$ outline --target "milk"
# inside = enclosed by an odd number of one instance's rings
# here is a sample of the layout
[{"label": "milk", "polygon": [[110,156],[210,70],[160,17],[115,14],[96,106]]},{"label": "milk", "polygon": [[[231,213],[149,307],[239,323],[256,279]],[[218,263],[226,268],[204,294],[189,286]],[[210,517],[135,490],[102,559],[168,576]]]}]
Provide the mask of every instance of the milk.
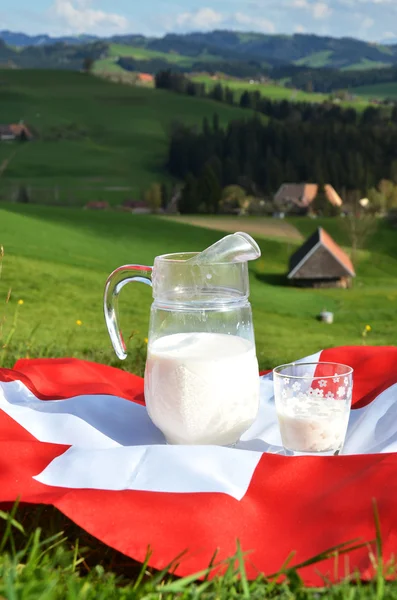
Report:
[{"label": "milk", "polygon": [[237,336],[202,332],[204,333],[180,333],[162,337],[149,344],[145,376],[145,396],[148,413],[152,421],[163,432],[169,444],[202,444],[231,445],[237,442],[242,434],[250,427],[257,417],[259,405],[259,378],[258,365],[254,344]]},{"label": "milk", "polygon": [[341,400],[323,399],[314,399],[306,395],[300,398],[289,399],[284,402],[279,402],[277,406],[277,413],[283,445],[288,450],[298,453],[316,453],[333,454],[342,448],[345,438],[348,424],[350,409],[349,403]]}]

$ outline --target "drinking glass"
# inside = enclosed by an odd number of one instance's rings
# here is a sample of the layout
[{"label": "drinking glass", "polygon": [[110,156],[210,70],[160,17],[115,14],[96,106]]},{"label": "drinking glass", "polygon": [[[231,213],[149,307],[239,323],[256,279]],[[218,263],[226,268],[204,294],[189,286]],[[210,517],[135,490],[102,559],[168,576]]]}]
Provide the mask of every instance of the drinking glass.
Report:
[{"label": "drinking glass", "polygon": [[282,365],[273,370],[275,403],[283,446],[287,455],[312,455],[321,456],[338,455],[342,450],[346,435],[351,407],[353,383],[353,369],[346,365],[329,362],[313,362]]}]

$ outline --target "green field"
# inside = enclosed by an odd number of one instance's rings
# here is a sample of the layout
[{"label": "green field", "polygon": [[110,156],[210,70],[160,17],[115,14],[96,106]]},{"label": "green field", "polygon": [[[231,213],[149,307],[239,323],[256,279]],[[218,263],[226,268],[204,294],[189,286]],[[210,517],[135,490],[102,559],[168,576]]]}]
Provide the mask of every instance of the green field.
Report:
[{"label": "green field", "polygon": [[207,75],[198,75],[193,77],[195,81],[206,84],[206,86],[210,88],[219,83],[230,88],[238,94],[244,92],[245,90],[254,91],[258,91],[264,96],[276,100],[281,100],[286,99],[293,101],[324,102],[327,98],[327,95],[310,93],[285,87],[284,86],[271,83],[267,84],[257,83],[250,84],[250,82],[246,80],[229,79],[225,76],[216,81]]},{"label": "green field", "polygon": [[[75,356],[115,365],[142,374],[145,358],[151,290],[147,286],[127,285],[120,298],[121,320],[125,338],[129,338],[130,359],[122,364],[115,359],[105,327],[102,311],[102,295],[106,277],[114,268],[127,263],[152,264],[155,256],[161,253],[203,249],[221,236],[221,232],[157,217],[39,206],[1,203],[0,208],[0,243],[5,250],[0,281],[0,318],[5,317],[1,332],[0,357],[2,365],[11,367],[19,357]],[[51,508],[29,507],[18,514],[28,534],[32,534],[37,524],[43,528],[42,540],[65,530],[67,537],[59,536],[38,546],[38,538],[17,535],[17,541],[6,538],[0,550],[0,597],[28,600],[99,599],[186,600],[228,600],[232,598],[317,600],[321,598],[368,600],[385,598],[377,589],[385,584],[381,573],[376,584],[355,588],[344,583],[327,590],[305,590],[292,570],[291,583],[276,587],[262,578],[249,583],[241,578],[241,564],[236,566],[233,558],[227,576],[205,583],[188,580],[172,583],[145,572],[134,586],[142,567],[102,545]],[[263,256],[250,267],[251,295],[260,368],[266,368],[307,355],[330,346],[363,343],[362,332],[368,323],[372,328],[367,344],[396,344],[395,308],[397,299],[397,247],[394,231],[379,223],[379,232],[369,240],[368,249],[360,254],[357,278],[351,290],[300,290],[287,287],[284,279],[288,258],[299,242],[257,236]],[[297,217],[288,221],[306,236],[321,224],[342,244],[347,244],[349,239],[339,219],[314,220]],[[335,322],[332,326],[319,323],[315,317],[324,307],[335,312]],[[5,529],[4,514],[0,512],[0,540]],[[236,229],[250,226],[247,218],[242,224],[236,218]],[[266,228],[279,227],[278,222],[268,219]],[[395,585],[386,586],[387,593],[395,593]],[[77,535],[80,539],[79,551],[76,544]],[[11,287],[10,301],[5,302]]]},{"label": "green field", "polygon": [[306,66],[312,68],[318,68],[325,67],[329,62],[330,57],[334,53],[330,50],[326,50],[322,51],[316,52],[305,57],[295,61],[295,64],[301,66]]},{"label": "green field", "polygon": [[[249,112],[213,102],[160,91],[117,85],[84,74],[35,71],[0,71],[0,106],[3,122],[24,120],[40,132],[42,138],[26,144],[0,143],[0,163],[17,151],[0,182],[0,243],[5,253],[0,269],[0,364],[10,368],[18,358],[73,356],[115,365],[143,375],[151,296],[148,286],[127,285],[120,298],[121,325],[129,346],[130,358],[122,364],[115,358],[105,326],[102,308],[103,287],[109,272],[125,263],[153,264],[154,257],[161,253],[201,250],[221,237],[225,221],[230,229],[231,217],[212,217],[211,229],[175,221],[170,218],[13,203],[8,203],[9,191],[22,182],[34,190],[37,201],[55,201],[82,204],[90,200],[107,200],[114,205],[137,195],[154,180],[167,180],[164,164],[167,147],[167,131],[176,118],[195,125],[217,112],[223,124],[234,118],[246,117]],[[316,600],[323,598],[364,600],[395,595],[395,583],[385,587],[381,574],[374,585],[353,587],[345,584],[326,590],[306,590],[292,571],[290,583],[278,587],[261,579],[246,583],[243,571],[230,569],[224,579],[193,583],[189,580],[171,584],[151,575],[140,566],[99,543],[51,508],[29,507],[17,514],[30,537],[37,525],[43,527],[42,540],[65,530],[65,541],[59,541],[62,535],[40,543],[38,529],[29,539],[18,534],[11,542],[4,514],[0,510],[0,598],[30,600],[105,600],[112,598],[123,600],[226,600],[235,599]],[[284,284],[289,257],[299,243],[299,236],[281,235],[279,220],[248,218],[234,220],[236,231],[260,226],[255,235],[262,250],[262,257],[250,266],[250,284],[259,364],[262,370],[316,352],[322,348],[350,344],[396,344],[395,308],[397,300],[397,247],[395,230],[382,223],[359,256],[356,279],[351,290],[292,289]],[[287,221],[305,237],[321,224],[341,245],[349,246],[349,237],[341,219],[317,220],[294,218]],[[335,324],[326,326],[315,318],[324,308],[335,312]],[[54,131],[76,135],[76,139],[45,140]],[[371,325],[371,334],[364,340],[362,334],[366,325]]]},{"label": "green field", "polygon": [[385,83],[366,86],[352,88],[352,93],[365,99],[387,99],[389,98],[394,100],[397,99],[397,82],[392,83]]},{"label": "green field", "polygon": [[[17,150],[0,182],[0,194],[7,195],[9,189],[22,183],[40,189],[36,196],[57,196],[59,202],[70,204],[83,204],[88,200],[105,200],[117,205],[126,198],[136,197],[154,181],[168,179],[165,168],[168,132],[172,123],[181,119],[184,123],[201,125],[203,118],[218,113],[223,124],[235,119],[248,116],[246,111],[204,99],[184,97],[163,91],[114,84],[99,78],[72,72],[4,70],[0,72],[0,109],[2,122],[17,122],[22,119],[38,131],[40,138],[25,144],[0,143],[0,164]],[[126,187],[127,191],[109,192],[108,187]]]},{"label": "green field", "polygon": [[364,70],[384,68],[391,66],[387,63],[378,61],[378,62],[363,58],[360,62],[353,64],[343,68],[342,71],[359,70]]},{"label": "green field", "polygon": [[[324,102],[329,100],[329,96],[325,94],[304,92],[304,91],[287,87],[281,84],[269,83],[255,83],[251,84],[248,80],[231,79],[225,76],[220,77],[219,80],[214,80],[207,75],[201,74],[193,77],[194,81],[205,83],[208,89],[219,83],[230,88],[235,92],[235,96],[237,100],[244,91],[259,91],[263,97],[267,97],[273,100],[288,100],[292,102]],[[340,104],[345,107],[352,107],[360,111],[368,105],[366,96],[356,101],[344,101]],[[356,94],[356,89],[361,89],[357,88],[351,91]],[[361,95],[358,91],[357,96]]]},{"label": "green field", "polygon": [[[161,253],[200,250],[220,237],[221,233],[156,217],[94,212],[36,206],[2,205],[0,225],[0,243],[4,246],[5,252],[1,290],[4,299],[8,288],[12,287],[12,297],[7,309],[7,320],[3,336],[7,335],[18,299],[25,300],[18,313],[18,325],[12,342],[13,352],[27,352],[26,342],[34,331],[30,352],[68,353],[73,352],[107,362],[113,357],[102,317],[102,291],[107,275],[119,265],[129,263],[152,264],[155,256]],[[285,287],[283,279],[289,256],[298,244],[269,238],[259,239],[263,255],[251,268],[251,299],[254,311],[258,356],[261,367],[266,368],[313,353],[324,347],[362,343],[361,332],[367,323],[373,328],[371,342],[375,344],[393,344],[397,338],[397,332],[394,324],[397,295],[397,246],[394,241],[394,231],[385,230],[382,235],[382,244],[373,254],[363,253],[358,270],[358,277],[352,290],[301,290]],[[134,331],[134,343],[146,337],[151,296],[150,290],[144,286],[132,286],[123,293],[122,308],[124,328],[129,332]],[[335,312],[335,323],[331,328],[316,321],[318,313],[325,308]],[[317,224],[304,219],[293,222],[307,235]],[[331,233],[338,231],[338,223],[332,220],[326,224]],[[336,236],[342,243],[345,236],[339,232]],[[373,244],[379,244],[379,236],[374,236]],[[76,326],[76,320],[82,320],[83,326]]]},{"label": "green field", "polygon": [[214,62],[219,58],[208,53],[204,53],[194,57],[185,56],[174,52],[162,52],[149,49],[142,47],[137,47],[120,44],[109,44],[109,57],[96,61],[95,66],[96,71],[109,71],[123,72],[123,69],[117,65],[115,61],[120,57],[130,57],[140,61],[155,59],[160,59],[169,63],[170,67],[173,65],[180,65],[186,67],[190,67],[196,62]]}]

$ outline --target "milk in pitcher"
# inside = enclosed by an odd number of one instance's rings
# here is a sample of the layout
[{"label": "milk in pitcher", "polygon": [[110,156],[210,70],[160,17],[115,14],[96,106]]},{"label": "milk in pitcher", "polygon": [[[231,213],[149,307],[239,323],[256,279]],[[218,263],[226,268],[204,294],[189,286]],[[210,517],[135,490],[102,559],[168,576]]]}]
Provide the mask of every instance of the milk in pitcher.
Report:
[{"label": "milk in pitcher", "polygon": [[158,338],[149,344],[145,376],[145,396],[148,413],[153,422],[164,434],[169,444],[201,444],[234,445],[257,418],[259,403],[259,372],[254,343],[234,335],[201,332],[199,333],[177,333]]}]

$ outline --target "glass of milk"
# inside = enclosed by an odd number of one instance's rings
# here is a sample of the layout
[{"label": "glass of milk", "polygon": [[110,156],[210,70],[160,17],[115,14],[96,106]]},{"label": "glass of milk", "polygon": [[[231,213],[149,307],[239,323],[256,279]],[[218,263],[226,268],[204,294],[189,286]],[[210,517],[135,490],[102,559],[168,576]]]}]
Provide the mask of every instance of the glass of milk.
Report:
[{"label": "glass of milk", "polygon": [[104,302],[106,322],[115,351],[121,360],[126,357],[126,346],[118,326],[117,301],[120,291],[127,282],[141,282],[152,286],[154,300],[151,308],[145,381],[145,401],[150,418],[163,433],[168,444],[209,444],[231,446],[237,443],[244,432],[248,430],[257,417],[259,405],[259,375],[249,294],[248,262],[218,262],[206,264],[190,260],[199,253],[183,253],[158,256],[153,267],[130,265],[121,267],[112,273],[106,285]]},{"label": "glass of milk", "polygon": [[349,366],[336,363],[319,362],[315,363],[298,363],[280,366],[273,370],[275,403],[282,441],[286,454],[291,455],[314,455],[318,456],[337,455],[341,452],[345,440],[351,407],[353,384],[353,369]]}]

